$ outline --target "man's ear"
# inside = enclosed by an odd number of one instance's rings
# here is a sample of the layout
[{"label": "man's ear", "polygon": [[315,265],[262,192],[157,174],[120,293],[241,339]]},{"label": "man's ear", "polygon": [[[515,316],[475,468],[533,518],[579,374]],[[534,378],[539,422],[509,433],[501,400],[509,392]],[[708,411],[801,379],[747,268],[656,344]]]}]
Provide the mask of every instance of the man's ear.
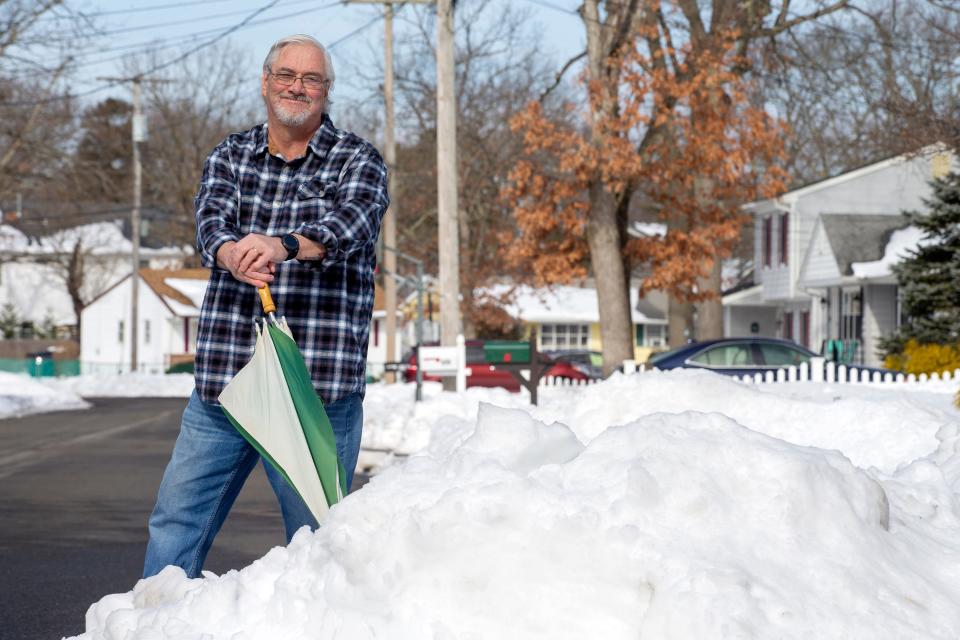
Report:
[{"label": "man's ear", "polygon": [[261,93],[262,97],[267,98],[267,89],[268,75],[266,71],[263,71],[261,79]]}]

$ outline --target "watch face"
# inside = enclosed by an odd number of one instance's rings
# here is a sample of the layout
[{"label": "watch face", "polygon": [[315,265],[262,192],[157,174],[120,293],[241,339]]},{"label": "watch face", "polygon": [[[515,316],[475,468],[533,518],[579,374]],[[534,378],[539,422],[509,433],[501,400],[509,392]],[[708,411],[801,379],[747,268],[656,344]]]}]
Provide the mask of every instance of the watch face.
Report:
[{"label": "watch face", "polygon": [[299,251],[299,242],[292,234],[287,234],[281,237],[281,243],[288,253],[287,259],[293,259]]}]

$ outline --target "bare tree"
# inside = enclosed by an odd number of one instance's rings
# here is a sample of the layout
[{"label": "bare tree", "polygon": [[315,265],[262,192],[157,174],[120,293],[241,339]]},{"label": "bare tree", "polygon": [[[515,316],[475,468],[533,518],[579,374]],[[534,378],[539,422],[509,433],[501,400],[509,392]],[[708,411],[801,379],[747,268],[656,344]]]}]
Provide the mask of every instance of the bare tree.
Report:
[{"label": "bare tree", "polygon": [[912,151],[933,142],[943,142],[956,149],[960,139],[960,5],[929,0],[880,0],[859,3],[850,10],[810,25],[767,50],[767,64],[756,71],[762,76],[765,99],[774,105],[793,130],[789,151],[790,169],[796,183],[803,184],[877,160]]},{"label": "bare tree", "polygon": [[[466,334],[472,336],[512,330],[492,305],[474,298],[475,293],[489,284],[509,278],[510,272],[497,257],[503,232],[511,232],[515,226],[510,210],[500,198],[500,189],[511,165],[521,152],[520,140],[509,130],[509,119],[523,106],[544,91],[552,75],[529,12],[510,3],[487,0],[458,2],[456,17],[456,64],[460,258],[462,306]],[[434,55],[435,14],[432,9],[409,8],[399,15],[404,25],[396,47],[399,194],[393,194],[399,202],[398,234],[401,250],[437,265],[436,146],[436,85]],[[372,94],[378,93],[382,75],[382,61],[375,56],[377,72],[364,74],[358,70]]]},{"label": "bare tree", "polygon": [[71,101],[65,91],[63,82],[70,70],[72,62],[70,52],[94,33],[89,22],[76,21],[62,0],[0,0],[0,196],[7,199],[15,192],[29,193],[58,169],[70,143]]}]

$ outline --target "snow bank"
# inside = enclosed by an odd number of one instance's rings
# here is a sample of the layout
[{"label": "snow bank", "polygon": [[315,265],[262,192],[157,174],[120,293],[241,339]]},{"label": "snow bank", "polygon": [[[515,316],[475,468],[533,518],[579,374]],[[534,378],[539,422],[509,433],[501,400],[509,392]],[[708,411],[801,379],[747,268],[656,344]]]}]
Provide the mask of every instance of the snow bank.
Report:
[{"label": "snow bank", "polygon": [[[625,638],[689,639],[736,638],[957,638],[960,634],[960,429],[956,415],[934,435],[932,451],[891,475],[859,468],[838,452],[801,446],[748,429],[731,416],[690,410],[652,413],[611,426],[629,403],[620,400],[619,414],[599,401],[569,416],[577,427],[537,420],[528,411],[482,405],[469,433],[460,438],[436,438],[426,451],[388,469],[333,509],[318,532],[301,531],[288,548],[276,548],[247,568],[191,581],[175,567],[140,583],[129,593],[107,596],[88,610],[86,640],[193,638],[218,639]],[[701,388],[696,377],[677,376],[671,389],[691,401],[720,404],[725,391],[741,397],[733,387]],[[740,412],[774,430],[790,416],[770,403],[765,416],[743,407]],[[635,405],[682,402],[653,396],[671,382],[669,375],[632,399]],[[859,416],[857,428],[866,431],[881,412]],[[625,382],[613,382],[608,400],[626,392]],[[879,437],[888,423],[872,426]],[[902,424],[908,434],[915,415]]]},{"label": "snow bank", "polygon": [[93,374],[70,377],[48,378],[43,379],[43,384],[55,391],[89,397],[178,397],[189,398],[195,386],[194,376],[190,374],[160,374],[128,373],[126,374]]},{"label": "snow bank", "polygon": [[84,409],[91,406],[74,393],[68,392],[57,392],[40,383],[28,375],[0,372],[0,418],[17,417],[30,414],[62,410]]},{"label": "snow bank", "polygon": [[652,371],[636,376],[615,375],[601,384],[584,387],[557,387],[540,389],[540,407],[530,408],[528,396],[495,389],[468,389],[465,394],[444,393],[438,383],[424,385],[425,402],[413,403],[413,385],[370,385],[365,403],[364,446],[413,453],[439,438],[455,444],[472,430],[481,402],[524,409],[545,422],[559,421],[570,426],[582,442],[589,442],[612,425],[623,425],[656,412],[678,413],[690,410],[727,415],[748,428],[797,444],[839,450],[861,468],[875,467],[891,473],[900,465],[931,453],[937,446],[936,433],[941,426],[957,419],[958,413],[951,405],[953,385],[940,394],[924,390],[938,388],[921,385],[828,385],[809,383],[750,385],[704,371],[678,370],[667,372]]}]

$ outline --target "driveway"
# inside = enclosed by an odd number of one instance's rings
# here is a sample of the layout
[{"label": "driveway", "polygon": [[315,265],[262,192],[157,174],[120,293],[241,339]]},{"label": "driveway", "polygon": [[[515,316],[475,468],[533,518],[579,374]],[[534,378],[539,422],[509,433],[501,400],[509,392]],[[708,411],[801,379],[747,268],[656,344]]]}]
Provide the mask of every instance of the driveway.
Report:
[{"label": "driveway", "polygon": [[[73,635],[84,631],[84,616],[88,606],[106,594],[130,590],[140,576],[146,539],[146,524],[161,477],[178,430],[185,399],[134,399],[89,399],[94,405],[90,410],[44,414],[0,421],[0,593],[0,618],[3,622],[3,637],[8,640],[32,640]],[[276,545],[285,544],[279,511],[261,465],[257,467],[245,486],[212,549],[205,568],[218,573],[245,566]],[[367,478],[358,475],[353,484],[356,490]]]}]

